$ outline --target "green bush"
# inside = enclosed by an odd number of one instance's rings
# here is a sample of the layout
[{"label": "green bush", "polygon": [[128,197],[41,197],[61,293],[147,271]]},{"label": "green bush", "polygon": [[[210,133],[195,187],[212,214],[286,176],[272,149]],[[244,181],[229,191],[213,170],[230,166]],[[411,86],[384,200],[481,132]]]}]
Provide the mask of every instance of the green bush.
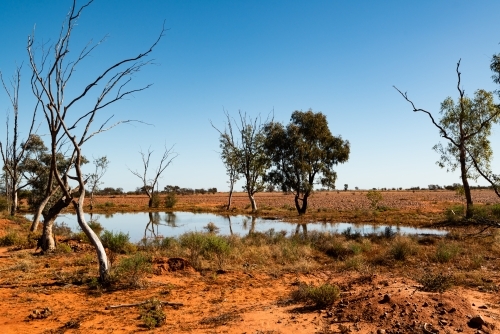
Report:
[{"label": "green bush", "polygon": [[436,250],[435,256],[435,260],[440,263],[446,263],[455,258],[460,251],[460,249],[458,245],[441,242],[438,246]]},{"label": "green bush", "polygon": [[130,250],[130,246],[129,235],[121,232],[115,234],[113,231],[109,231],[105,230],[101,237],[102,242],[104,247],[115,253],[119,253],[124,254]]},{"label": "green bush", "polygon": [[382,194],[380,191],[374,190],[369,190],[366,196],[369,201],[370,201],[370,205],[373,210],[377,209],[378,207],[379,202],[383,200]]},{"label": "green bush", "polygon": [[415,254],[416,252],[415,246],[411,243],[411,241],[405,238],[401,238],[394,241],[389,250],[390,255],[396,260],[399,261],[404,261],[410,256]]},{"label": "green bush", "polygon": [[56,247],[56,252],[59,253],[70,253],[72,252],[72,248],[67,244],[63,243],[58,243]]},{"label": "green bush", "polygon": [[4,196],[0,196],[0,212],[5,211],[8,209],[8,202],[6,197]]},{"label": "green bush", "polygon": [[160,197],[158,193],[156,192],[155,191],[152,195],[151,199],[152,207],[154,208],[158,208],[160,205]]},{"label": "green bush", "polygon": [[21,246],[25,244],[26,242],[22,236],[16,231],[8,231],[7,234],[2,237],[0,237],[0,246]]},{"label": "green bush", "polygon": [[490,209],[491,214],[496,218],[500,218],[500,204],[495,204],[491,206]]},{"label": "green bush", "polygon": [[183,248],[187,248],[189,252],[188,258],[192,266],[196,269],[200,269],[201,265],[200,257],[205,250],[207,243],[207,236],[202,233],[196,232],[190,232],[182,235],[179,238],[180,243]]},{"label": "green bush", "polygon": [[336,285],[332,285],[328,283],[323,284],[317,287],[302,283],[298,285],[298,289],[292,292],[291,298],[296,302],[302,302],[308,304],[313,304],[319,308],[323,308],[332,304],[339,298],[340,294],[340,289]]},{"label": "green bush", "polygon": [[166,316],[162,308],[161,302],[157,298],[153,298],[146,301],[140,308],[140,313],[141,319],[146,327],[149,329],[154,329],[155,327],[159,327],[163,325],[166,320]]},{"label": "green bush", "polygon": [[207,239],[206,249],[209,254],[213,254],[216,260],[218,268],[222,270],[226,261],[228,255],[229,255],[231,248],[228,242],[224,237],[212,235]]},{"label": "green bush", "polygon": [[114,272],[115,280],[119,281],[123,281],[129,285],[136,288],[142,286],[142,279],[148,274],[152,272],[152,260],[151,256],[140,252],[138,252],[131,256],[121,259],[117,266],[114,268]]},{"label": "green bush", "polygon": [[454,282],[454,277],[449,274],[437,273],[427,272],[419,278],[417,280],[422,286],[421,290],[427,292],[443,292],[453,286]]},{"label": "green bush", "polygon": [[173,192],[169,192],[165,197],[164,203],[166,208],[173,208],[177,202],[177,198],[175,193]]},{"label": "green bush", "polygon": [[447,221],[452,222],[458,221],[462,219],[464,214],[464,208],[466,208],[462,205],[455,205],[446,209],[445,214]]}]

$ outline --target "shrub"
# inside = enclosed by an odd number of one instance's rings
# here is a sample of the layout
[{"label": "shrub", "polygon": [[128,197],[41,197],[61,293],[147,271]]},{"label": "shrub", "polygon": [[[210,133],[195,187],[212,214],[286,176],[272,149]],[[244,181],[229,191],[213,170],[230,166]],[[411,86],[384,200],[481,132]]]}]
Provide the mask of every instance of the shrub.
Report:
[{"label": "shrub", "polygon": [[173,192],[169,192],[165,197],[164,203],[166,208],[173,208],[177,202],[178,201],[175,193]]},{"label": "shrub", "polygon": [[132,256],[121,259],[118,265],[114,268],[115,278],[119,281],[124,281],[133,287],[142,287],[142,280],[145,275],[152,272],[152,258],[144,253],[138,252]]},{"label": "shrub", "polygon": [[452,222],[454,222],[462,219],[463,217],[464,212],[465,208],[463,205],[455,205],[446,209],[445,214],[447,221]]},{"label": "shrub", "polygon": [[208,252],[214,255],[217,263],[218,269],[222,270],[226,261],[227,257],[230,252],[230,246],[226,239],[220,236],[212,235],[207,239],[207,243],[206,248]]},{"label": "shrub", "polygon": [[409,240],[404,238],[400,238],[400,239],[395,240],[391,247],[389,251],[390,254],[395,260],[400,261],[404,261],[411,255],[415,254],[416,251],[414,246]]},{"label": "shrub", "polygon": [[448,289],[453,285],[454,281],[453,276],[448,274],[438,273],[427,272],[419,278],[417,280],[422,286],[421,290],[427,292],[443,292]]},{"label": "shrub", "polygon": [[500,218],[500,204],[496,204],[492,206],[491,206],[490,210],[492,215],[496,218]]},{"label": "shrub", "polygon": [[116,233],[116,234],[112,231],[106,231],[102,234],[101,239],[104,247],[108,248],[111,251],[115,253],[127,253],[130,248],[129,235],[122,232]]},{"label": "shrub", "polygon": [[446,263],[453,259],[460,251],[460,249],[457,245],[453,244],[448,244],[443,242],[438,245],[435,255],[435,260],[440,263]]},{"label": "shrub", "polygon": [[152,195],[151,201],[153,209],[154,208],[158,208],[160,205],[160,197],[158,193],[156,192],[155,191]]},{"label": "shrub", "polygon": [[9,231],[7,234],[2,237],[0,237],[0,246],[21,246],[25,244],[25,240],[21,237],[17,231]]},{"label": "shrub", "polygon": [[0,212],[5,211],[8,209],[8,202],[6,197],[4,196],[0,196]]},{"label": "shrub", "polygon": [[72,248],[67,244],[63,243],[58,243],[56,247],[56,252],[59,253],[70,253],[72,252]]},{"label": "shrub", "polygon": [[200,257],[204,250],[207,244],[207,238],[204,234],[196,232],[190,232],[184,234],[179,237],[179,239],[181,246],[188,249],[189,253],[188,257],[191,264],[194,268],[199,269],[201,265]]},{"label": "shrub", "polygon": [[146,301],[140,308],[140,313],[141,319],[146,327],[149,329],[154,329],[155,327],[159,327],[163,325],[166,320],[166,316],[162,308],[161,302],[157,298],[153,298]]},{"label": "shrub", "polygon": [[369,201],[370,201],[370,205],[372,209],[377,209],[378,207],[379,202],[383,200],[382,194],[380,191],[374,190],[369,190],[366,196]]},{"label": "shrub", "polygon": [[110,208],[108,207],[113,207],[116,205],[112,202],[107,201],[107,202],[104,203],[104,207]]},{"label": "shrub", "polygon": [[307,304],[314,304],[316,307],[321,308],[328,306],[332,304],[339,298],[340,294],[340,289],[336,285],[332,285],[328,283],[323,284],[317,287],[302,283],[298,285],[298,289],[292,292],[291,298],[296,302],[303,302]]}]

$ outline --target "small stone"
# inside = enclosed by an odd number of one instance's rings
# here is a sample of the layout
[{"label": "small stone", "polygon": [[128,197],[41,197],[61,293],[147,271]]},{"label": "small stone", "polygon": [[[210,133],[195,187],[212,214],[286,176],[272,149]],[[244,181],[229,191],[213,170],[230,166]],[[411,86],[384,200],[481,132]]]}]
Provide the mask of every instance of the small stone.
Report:
[{"label": "small stone", "polygon": [[451,308],[448,312],[448,313],[452,313],[456,312],[456,308],[452,307],[454,308]]},{"label": "small stone", "polygon": [[425,307],[428,307],[430,305],[426,302],[423,302],[425,303],[421,306]]},{"label": "small stone", "polygon": [[439,320],[440,325],[445,326],[448,324],[448,321],[444,319],[440,319],[442,320]]},{"label": "small stone", "polygon": [[489,308],[485,305],[482,305],[477,308],[481,309],[487,309]]},{"label": "small stone", "polygon": [[383,329],[378,329],[377,332],[377,334],[384,334],[387,332]]}]

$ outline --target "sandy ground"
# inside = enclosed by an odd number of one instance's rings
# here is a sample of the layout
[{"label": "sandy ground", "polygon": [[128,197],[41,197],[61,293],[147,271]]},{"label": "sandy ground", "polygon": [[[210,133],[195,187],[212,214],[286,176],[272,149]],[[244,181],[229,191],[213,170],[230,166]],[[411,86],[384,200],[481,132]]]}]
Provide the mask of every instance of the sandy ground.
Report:
[{"label": "sandy ground", "polygon": [[[0,333],[129,333],[144,332],[167,333],[245,333],[249,334],[294,333],[500,333],[500,298],[497,292],[487,291],[480,286],[475,288],[454,287],[443,293],[423,293],[404,267],[386,269],[379,273],[340,272],[327,266],[310,273],[277,273],[270,268],[266,270],[253,270],[251,265],[223,273],[209,271],[200,273],[189,267],[181,270],[172,270],[164,258],[155,259],[155,273],[147,277],[145,286],[140,289],[124,289],[112,291],[91,290],[88,286],[64,283],[61,277],[78,274],[80,268],[77,260],[86,254],[72,253],[42,257],[34,255],[35,249],[13,251],[0,247]],[[429,211],[459,202],[453,192],[386,192],[383,199],[390,206],[401,205],[402,209],[415,206]],[[327,282],[341,287],[341,298],[330,307],[323,309],[291,303],[290,293],[297,289],[298,282],[319,284]],[[153,297],[166,302],[183,304],[177,307],[164,306],[167,318],[165,326],[150,331],[141,324],[138,306],[110,308],[108,306],[142,302]],[[314,200],[318,203],[331,203],[332,207],[340,203],[351,205],[350,199],[365,200],[361,193],[340,193],[316,194]],[[500,259],[490,259],[494,265],[485,264],[482,268],[489,279],[488,286],[500,286],[500,274],[493,268],[498,268]],[[223,203],[224,194],[190,196],[190,201],[200,200],[204,203]],[[281,198],[288,197],[281,194],[258,197],[260,204],[279,206]],[[498,199],[489,191],[475,193],[475,202],[498,203]],[[0,220],[0,236],[17,223],[6,220]],[[433,264],[422,263],[422,270],[426,269]],[[93,251],[88,251],[87,256],[94,257]],[[245,198],[239,194],[242,206]],[[132,196],[126,196],[124,200],[131,200]]]}]

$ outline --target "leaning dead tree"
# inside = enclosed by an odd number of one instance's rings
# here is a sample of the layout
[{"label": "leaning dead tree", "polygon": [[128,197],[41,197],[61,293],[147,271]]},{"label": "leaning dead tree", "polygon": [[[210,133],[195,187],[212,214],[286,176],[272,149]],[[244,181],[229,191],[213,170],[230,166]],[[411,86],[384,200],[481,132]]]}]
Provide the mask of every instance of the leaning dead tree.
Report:
[{"label": "leaning dead tree", "polygon": [[14,118],[13,123],[12,136],[10,139],[10,132],[9,119],[7,116],[6,125],[6,140],[4,145],[0,140],[0,152],[4,166],[4,170],[6,174],[6,188],[10,205],[9,211],[12,216],[17,212],[18,204],[18,191],[30,185],[29,181],[22,183],[23,179],[23,175],[20,167],[23,161],[29,153],[28,147],[29,141],[33,132],[38,104],[36,106],[33,112],[31,123],[25,142],[20,142],[19,135],[19,127],[18,123],[19,111],[19,92],[21,80],[21,70],[22,66],[19,66],[10,81],[10,90],[0,71],[0,77],[3,87],[9,98],[13,109],[13,114]]},{"label": "leaning dead tree", "polygon": [[154,171],[152,177],[148,177],[148,171],[151,167],[151,163],[150,159],[154,151],[149,148],[147,152],[139,151],[142,160],[143,168],[142,173],[136,170],[134,171],[130,169],[129,170],[132,174],[136,176],[141,180],[142,186],[142,191],[146,193],[149,199],[148,206],[150,209],[153,205],[153,201],[155,194],[155,189],[158,185],[158,181],[161,175],[177,156],[177,154],[173,150],[173,146],[169,148],[165,146],[162,157],[158,166]]},{"label": "leaning dead tree", "polygon": [[[92,53],[102,40],[96,44],[87,44],[73,60],[68,58],[71,37],[83,10],[91,4],[92,0],[78,8],[74,0],[68,15],[63,23],[58,40],[50,52],[41,50],[41,56],[37,59],[34,35],[29,36],[27,48],[32,72],[31,88],[34,94],[42,106],[44,116],[50,137],[50,145],[51,157],[49,183],[55,183],[62,196],[51,209],[60,213],[60,209],[72,204],[76,213],[78,224],[96,250],[99,263],[99,274],[102,282],[107,282],[109,278],[110,264],[103,246],[99,238],[87,224],[84,214],[84,207],[86,180],[81,168],[85,159],[82,154],[82,146],[97,134],[104,132],[120,124],[134,121],[130,120],[120,121],[107,125],[113,116],[109,117],[98,126],[94,126],[98,114],[103,109],[133,93],[148,89],[150,85],[137,88],[128,88],[133,75],[152,62],[146,60],[164,34],[164,27],[156,39],[146,51],[114,63],[101,72],[96,74],[90,82],[82,87],[70,80],[75,73],[77,66]],[[66,147],[70,161],[69,167],[61,171],[58,167],[56,157],[62,146]],[[44,220],[44,235],[51,227],[52,222]],[[53,195],[52,188],[48,187],[46,199]]]},{"label": "leaning dead tree", "polygon": [[440,136],[448,141],[447,146],[437,145],[433,148],[442,156],[438,164],[443,169],[446,165],[451,172],[459,168],[466,201],[466,219],[473,218],[473,202],[468,178],[477,179],[479,175],[472,165],[483,166],[489,169],[489,165],[492,154],[489,138],[492,125],[500,121],[500,109],[493,102],[493,94],[483,90],[477,90],[473,99],[467,97],[461,85],[460,60],[456,67],[457,78],[457,88],[459,95],[457,104],[449,97],[441,105],[441,118],[438,123],[429,111],[419,108],[408,98],[407,94],[394,87],[412,107],[414,112],[422,112],[428,115],[435,127],[439,129]]}]

